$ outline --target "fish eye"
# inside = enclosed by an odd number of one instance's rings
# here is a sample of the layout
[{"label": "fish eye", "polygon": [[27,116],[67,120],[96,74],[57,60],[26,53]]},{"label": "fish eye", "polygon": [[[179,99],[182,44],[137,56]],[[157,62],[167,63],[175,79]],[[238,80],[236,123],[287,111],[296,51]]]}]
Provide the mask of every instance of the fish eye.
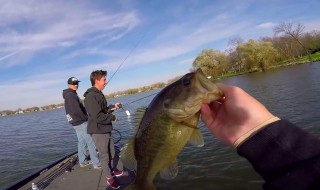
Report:
[{"label": "fish eye", "polygon": [[189,86],[191,83],[190,79],[186,78],[182,80],[182,84],[185,86]]}]

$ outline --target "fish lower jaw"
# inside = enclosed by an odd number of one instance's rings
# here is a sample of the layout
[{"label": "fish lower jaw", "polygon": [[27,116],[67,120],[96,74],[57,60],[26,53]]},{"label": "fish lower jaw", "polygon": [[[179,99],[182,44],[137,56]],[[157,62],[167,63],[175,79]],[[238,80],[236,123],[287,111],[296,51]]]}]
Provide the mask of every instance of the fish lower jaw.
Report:
[{"label": "fish lower jaw", "polygon": [[171,114],[169,115],[171,119],[175,120],[173,121],[181,122],[186,120],[192,117],[194,114],[182,114],[184,115],[180,114]]},{"label": "fish lower jaw", "polygon": [[204,99],[203,97],[202,103],[210,103],[214,101],[218,100],[222,97],[222,93],[220,93],[216,91],[212,92],[208,92],[206,93]]}]

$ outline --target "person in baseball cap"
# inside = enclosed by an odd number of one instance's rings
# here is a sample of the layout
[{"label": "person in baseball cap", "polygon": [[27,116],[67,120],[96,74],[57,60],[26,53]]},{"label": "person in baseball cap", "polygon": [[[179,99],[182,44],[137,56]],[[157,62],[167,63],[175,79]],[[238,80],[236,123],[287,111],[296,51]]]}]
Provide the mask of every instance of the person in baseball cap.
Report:
[{"label": "person in baseball cap", "polygon": [[70,77],[68,80],[68,84],[75,85],[79,83],[80,81],[75,77]]},{"label": "person in baseball cap", "polygon": [[64,104],[67,121],[73,126],[77,135],[78,141],[78,158],[80,167],[84,167],[90,164],[86,153],[88,148],[90,156],[94,169],[100,169],[100,162],[96,151],[96,147],[92,138],[87,132],[88,119],[87,112],[80,99],[77,94],[78,86],[80,81],[75,77],[70,77],[67,82],[68,84],[68,88],[63,90],[62,95],[64,99]]}]

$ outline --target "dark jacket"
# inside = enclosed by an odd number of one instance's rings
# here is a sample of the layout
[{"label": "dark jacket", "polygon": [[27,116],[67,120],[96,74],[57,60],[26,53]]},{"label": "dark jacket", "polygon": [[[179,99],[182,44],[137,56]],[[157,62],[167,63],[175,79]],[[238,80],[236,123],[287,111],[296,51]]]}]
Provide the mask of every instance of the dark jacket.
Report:
[{"label": "dark jacket", "polygon": [[63,94],[65,109],[66,114],[68,122],[74,126],[80,125],[88,120],[86,110],[80,101],[80,100],[75,90],[69,89],[70,88],[63,90]]},{"label": "dark jacket", "polygon": [[88,115],[88,125],[87,132],[90,134],[105,134],[111,132],[113,128],[112,123],[114,116],[111,112],[112,105],[111,104],[108,108],[107,106],[107,102],[105,97],[101,91],[94,87],[90,87],[84,94],[84,98],[85,96],[84,102]]},{"label": "dark jacket", "polygon": [[281,190],[279,189],[301,190],[320,189],[320,140],[289,122],[284,120],[280,120],[271,124],[243,143],[238,149],[238,153],[249,161],[257,172],[264,178],[265,182],[263,188],[266,190]]}]

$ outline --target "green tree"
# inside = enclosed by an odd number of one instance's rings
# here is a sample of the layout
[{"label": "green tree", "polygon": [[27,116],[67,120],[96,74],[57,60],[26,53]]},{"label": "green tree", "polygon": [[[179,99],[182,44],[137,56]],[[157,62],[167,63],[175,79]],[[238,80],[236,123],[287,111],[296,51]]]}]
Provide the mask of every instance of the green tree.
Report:
[{"label": "green tree", "polygon": [[302,38],[301,40],[304,45],[305,43],[308,48],[310,52],[310,53],[314,53],[320,51],[320,32],[318,31],[313,31],[306,33]]},{"label": "green tree", "polygon": [[277,59],[279,56],[278,51],[273,47],[271,42],[258,41],[252,40],[250,40],[246,43],[242,44],[237,47],[237,51],[241,52],[244,58],[244,62],[246,70],[252,70],[255,68],[259,68],[264,71],[267,67],[275,63]]},{"label": "green tree", "polygon": [[193,69],[201,68],[204,73],[208,76],[213,76],[211,77],[216,78],[220,75],[228,71],[228,69],[226,67],[227,63],[226,65],[228,59],[226,54],[212,49],[205,49],[200,53],[192,64]]}]

